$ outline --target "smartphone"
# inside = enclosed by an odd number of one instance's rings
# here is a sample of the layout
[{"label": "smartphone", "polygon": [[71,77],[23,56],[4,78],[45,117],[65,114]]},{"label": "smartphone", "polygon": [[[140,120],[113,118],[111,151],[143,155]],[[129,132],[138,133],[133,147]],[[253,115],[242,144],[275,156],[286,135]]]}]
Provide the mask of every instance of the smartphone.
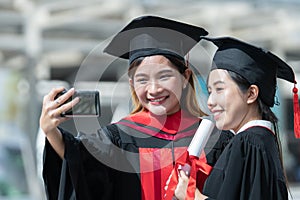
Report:
[{"label": "smartphone", "polygon": [[[78,97],[80,101],[69,110],[61,114],[62,117],[99,117],[101,112],[100,111],[100,98],[99,91],[93,90],[76,90],[73,96],[66,101],[65,102],[65,103],[69,102],[75,98]],[[55,99],[68,91],[64,90],[55,97]]]}]

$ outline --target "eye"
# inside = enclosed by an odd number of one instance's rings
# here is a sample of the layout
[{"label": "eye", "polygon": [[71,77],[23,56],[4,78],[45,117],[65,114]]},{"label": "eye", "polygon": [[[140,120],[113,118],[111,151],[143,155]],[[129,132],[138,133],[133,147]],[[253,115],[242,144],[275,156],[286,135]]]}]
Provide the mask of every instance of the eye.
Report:
[{"label": "eye", "polygon": [[225,89],[222,87],[217,87],[214,89],[218,92],[221,92]]},{"label": "eye", "polygon": [[147,83],[147,79],[145,78],[140,77],[142,78],[137,78],[135,82],[141,84],[146,84]]},{"label": "eye", "polygon": [[171,76],[171,74],[162,74],[160,77],[161,80],[166,80],[170,78]]}]

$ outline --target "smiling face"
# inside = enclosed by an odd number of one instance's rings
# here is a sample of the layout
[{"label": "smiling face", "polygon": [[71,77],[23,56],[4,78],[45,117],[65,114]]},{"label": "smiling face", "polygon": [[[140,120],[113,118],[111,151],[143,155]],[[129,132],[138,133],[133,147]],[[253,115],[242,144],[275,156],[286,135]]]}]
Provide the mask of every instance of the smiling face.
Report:
[{"label": "smiling face", "polygon": [[[209,76],[208,83],[208,87],[209,97],[207,103],[209,109],[213,115],[218,129],[228,130],[232,129],[236,132],[247,122],[254,118],[254,112],[252,111],[254,99],[252,99],[251,89],[243,94],[236,83],[235,83],[226,70],[216,69],[211,71]],[[252,86],[256,88],[256,86]]]},{"label": "smiling face", "polygon": [[158,115],[171,114],[177,112],[180,108],[180,101],[182,93],[183,88],[185,88],[188,82],[188,79],[190,75],[190,71],[187,69],[182,76],[177,69],[168,59],[163,56],[159,55],[146,57],[137,68],[130,82],[135,90],[136,95],[140,102],[143,107],[148,110],[152,113]]}]

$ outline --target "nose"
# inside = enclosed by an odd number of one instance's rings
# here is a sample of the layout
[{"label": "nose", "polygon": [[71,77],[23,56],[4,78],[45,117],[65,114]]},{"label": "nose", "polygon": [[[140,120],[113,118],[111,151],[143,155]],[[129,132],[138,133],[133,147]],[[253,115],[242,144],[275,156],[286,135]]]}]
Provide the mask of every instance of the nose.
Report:
[{"label": "nose", "polygon": [[211,94],[213,93],[209,94],[207,101],[207,105],[210,111],[216,104],[214,100],[213,94]]},{"label": "nose", "polygon": [[162,88],[160,84],[155,81],[153,81],[149,83],[148,87],[148,91],[150,94],[154,94],[158,93],[162,91]]}]

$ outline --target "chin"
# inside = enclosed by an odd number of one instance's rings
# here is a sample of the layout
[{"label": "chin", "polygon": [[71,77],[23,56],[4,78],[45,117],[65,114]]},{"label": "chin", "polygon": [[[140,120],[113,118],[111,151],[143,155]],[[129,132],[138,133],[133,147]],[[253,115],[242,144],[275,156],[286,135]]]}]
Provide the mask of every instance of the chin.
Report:
[{"label": "chin", "polygon": [[224,127],[224,122],[222,121],[216,121],[216,127],[220,130],[227,130],[225,128],[227,127]]},{"label": "chin", "polygon": [[167,113],[165,109],[163,108],[150,108],[149,111],[155,115],[160,115],[158,116],[167,115]]}]

